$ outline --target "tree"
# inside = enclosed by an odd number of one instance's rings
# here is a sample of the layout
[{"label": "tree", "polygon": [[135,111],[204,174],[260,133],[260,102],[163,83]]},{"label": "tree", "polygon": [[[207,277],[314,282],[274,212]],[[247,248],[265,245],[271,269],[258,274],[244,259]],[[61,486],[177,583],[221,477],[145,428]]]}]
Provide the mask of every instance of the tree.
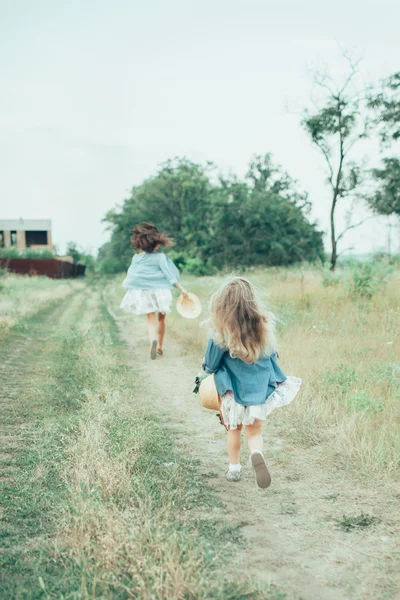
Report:
[{"label": "tree", "polygon": [[66,254],[72,257],[74,264],[84,264],[86,267],[86,271],[94,272],[96,268],[96,261],[94,257],[90,254],[84,251],[80,248],[76,242],[71,241],[67,243]]},{"label": "tree", "polygon": [[[382,150],[386,149],[400,139],[400,71],[383,80],[381,91],[372,93],[369,98],[369,106],[372,110],[374,115],[374,122],[379,132]],[[367,197],[367,202],[376,213],[383,215],[400,215],[400,161],[398,157],[387,157],[382,158],[383,167],[373,169],[372,174],[377,185],[376,190],[372,197]]]},{"label": "tree", "polygon": [[328,181],[331,191],[330,218],[331,270],[335,269],[338,256],[338,243],[347,231],[360,224],[351,224],[350,219],[346,228],[338,235],[336,228],[336,211],[338,203],[342,200],[347,199],[349,208],[362,179],[360,166],[351,160],[351,154],[355,145],[367,135],[369,121],[364,107],[365,99],[365,93],[354,89],[354,83],[358,70],[358,63],[354,63],[349,57],[345,56],[348,63],[348,72],[343,82],[339,85],[327,74],[315,73],[315,83],[323,94],[323,101],[313,112],[305,111],[302,124],[314,144],[322,154],[328,169]]},{"label": "tree", "polygon": [[67,256],[71,256],[73,260],[73,263],[76,264],[80,261],[81,256],[81,252],[78,248],[78,246],[76,242],[71,241],[67,243],[66,252]]},{"label": "tree", "polygon": [[199,249],[205,245],[209,234],[208,230],[209,214],[209,198],[212,188],[208,175],[211,163],[205,168],[186,159],[176,159],[165,162],[156,175],[147,179],[140,185],[132,188],[131,196],[125,200],[122,207],[110,210],[106,215],[104,219],[112,233],[107,252],[114,257],[115,266],[121,271],[127,268],[132,258],[132,250],[130,246],[131,230],[136,223],[143,221],[152,221],[174,238],[178,249],[184,249],[187,255],[193,257],[197,256]]},{"label": "tree", "polygon": [[374,112],[375,116],[375,124],[378,128],[382,143],[385,145],[389,143],[400,139],[400,70],[382,81],[382,89],[378,92],[371,92],[369,96],[368,105]]},{"label": "tree", "polygon": [[284,265],[303,260],[315,260],[323,255],[322,233],[306,217],[310,205],[305,194],[299,192],[290,177],[273,166],[270,154],[263,157],[256,157],[252,163],[245,181],[239,181],[235,176],[212,178],[211,165],[203,167],[183,159],[167,162],[157,174],[132,190],[132,195],[124,203],[121,209],[107,212],[106,219],[112,231],[110,242],[102,248],[99,257],[102,270],[106,272],[126,269],[133,253],[129,243],[130,231],[134,224],[141,221],[152,221],[176,239],[176,248],[172,250],[174,259],[183,267],[200,274],[213,271],[217,268],[228,268],[253,265]]},{"label": "tree", "polygon": [[397,158],[383,158],[383,168],[377,169],[373,169],[372,173],[377,183],[377,188],[373,196],[367,199],[370,206],[376,213],[383,215],[396,215],[400,216],[400,160]]},{"label": "tree", "polygon": [[296,184],[287,174],[273,165],[271,154],[257,156],[251,161],[245,182],[240,182],[235,178],[230,180],[221,178],[222,187],[214,206],[212,224],[213,231],[217,233],[210,244],[214,264],[220,267],[263,265],[287,265],[305,260],[312,261],[323,258],[323,249],[322,234],[317,228],[316,224],[308,222],[307,215],[311,207],[306,194],[298,191]]}]

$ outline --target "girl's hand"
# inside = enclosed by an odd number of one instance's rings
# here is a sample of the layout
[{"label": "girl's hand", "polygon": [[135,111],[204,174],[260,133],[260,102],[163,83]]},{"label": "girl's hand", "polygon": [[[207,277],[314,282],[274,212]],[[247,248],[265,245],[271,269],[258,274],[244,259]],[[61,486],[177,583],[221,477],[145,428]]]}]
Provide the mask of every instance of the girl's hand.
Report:
[{"label": "girl's hand", "polygon": [[183,296],[187,297],[188,295],[188,291],[185,289],[180,285],[179,284],[179,288],[178,286],[176,286],[182,294]]}]

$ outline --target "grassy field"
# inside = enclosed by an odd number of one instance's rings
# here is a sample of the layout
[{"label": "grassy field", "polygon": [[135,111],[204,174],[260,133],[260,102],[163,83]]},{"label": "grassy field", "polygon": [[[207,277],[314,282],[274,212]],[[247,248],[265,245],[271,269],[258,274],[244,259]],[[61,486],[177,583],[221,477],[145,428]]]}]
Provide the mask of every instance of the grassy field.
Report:
[{"label": "grassy field", "polygon": [[[0,598],[72,598],[216,599],[238,600],[246,598],[284,600],[285,592],[272,585],[261,587],[236,565],[247,548],[240,531],[225,519],[221,499],[211,484],[214,473],[204,473],[177,434],[152,410],[147,383],[141,380],[129,349],[120,340],[115,322],[111,317],[123,293],[120,278],[61,282],[8,275],[0,279],[0,316],[3,327],[0,340],[0,442]],[[297,449],[322,448],[324,464],[338,466],[371,488],[385,488],[391,503],[398,492],[400,402],[399,381],[400,282],[396,271],[371,299],[355,294],[351,272],[343,273],[333,285],[324,285],[324,274],[316,270],[271,270],[248,273],[278,318],[281,364],[286,372],[304,378],[303,394],[285,411],[274,413],[274,423],[292,454],[279,459],[283,467]],[[169,318],[168,336],[177,342],[184,359],[186,353],[190,372],[201,360],[208,327],[199,327],[199,321],[184,321],[174,312]],[[342,596],[340,590],[335,598],[394,598],[400,589],[395,580],[397,558],[391,548],[380,563],[372,550],[375,586],[383,591]],[[184,285],[201,296],[206,317],[207,302],[221,278],[184,278]],[[279,484],[267,499],[301,527],[298,509],[282,487],[286,502],[278,505]],[[297,597],[308,598],[288,556],[283,555],[299,586]],[[334,518],[353,527],[353,521],[343,517],[339,506]],[[298,502],[306,502],[304,522],[309,523],[308,506],[301,487]],[[327,494],[324,501],[331,504],[335,494]],[[374,517],[367,516],[369,526],[374,527]]]},{"label": "grassy field", "polygon": [[4,274],[0,278],[0,336],[7,332],[10,327],[14,326],[31,315],[37,314],[40,310],[45,309],[51,304],[65,297],[73,292],[73,290],[80,289],[84,284],[80,282],[69,280],[52,280],[46,277],[37,277],[33,278]]},{"label": "grassy field", "polygon": [[[11,276],[3,289],[17,303],[19,290],[28,298],[30,289],[43,300],[36,305],[39,312],[25,311],[18,324],[3,335],[0,358],[1,362],[0,495],[0,595],[1,599],[44,598],[84,598],[203,599],[279,598],[274,591],[260,591],[244,577],[237,577],[226,567],[242,540],[233,536],[228,522],[212,517],[212,510],[219,502],[197,469],[197,462],[179,453],[171,434],[144,403],[139,381],[102,301],[102,281],[73,285],[74,294],[66,297],[57,283],[32,279],[20,280]],[[10,300],[10,316],[14,319],[15,311]]]}]

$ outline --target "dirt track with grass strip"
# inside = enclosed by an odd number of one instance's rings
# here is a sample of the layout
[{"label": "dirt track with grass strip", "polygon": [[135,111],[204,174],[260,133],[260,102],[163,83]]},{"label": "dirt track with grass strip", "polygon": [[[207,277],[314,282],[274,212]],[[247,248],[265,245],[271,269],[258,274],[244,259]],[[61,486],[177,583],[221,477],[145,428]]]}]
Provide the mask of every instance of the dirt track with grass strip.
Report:
[{"label": "dirt track with grass strip", "polygon": [[[295,421],[273,413],[266,428],[266,449],[273,481],[268,491],[258,490],[243,450],[244,479],[235,485],[223,479],[227,461],[225,432],[213,414],[200,408],[191,390],[202,357],[198,350],[181,342],[177,319],[171,318],[164,357],[150,362],[144,321],[124,315],[118,308],[119,286],[115,295],[101,280],[82,285],[19,321],[0,341],[0,598],[107,598],[253,600],[388,600],[400,597],[399,496],[397,480],[368,480],[335,460],[327,432],[317,437],[314,429],[298,428]],[[297,415],[304,398],[299,398],[293,414]]]},{"label": "dirt track with grass strip", "polygon": [[119,325],[120,332],[130,349],[132,362],[139,370],[145,400],[171,429],[177,442],[186,452],[200,460],[203,473],[223,504],[224,509],[214,509],[218,515],[225,517],[245,538],[245,547],[240,554],[239,569],[254,576],[265,589],[272,584],[284,593],[285,598],[296,600],[374,600],[400,597],[400,535],[399,522],[400,496],[397,481],[379,486],[351,475],[338,460],[335,464],[322,439],[304,439],[300,444],[295,428],[282,430],[278,412],[272,415],[266,428],[266,451],[272,476],[272,486],[266,491],[257,488],[250,468],[246,448],[241,452],[245,478],[239,483],[229,483],[224,478],[227,458],[225,433],[213,413],[201,408],[192,392],[194,377],[199,369],[202,355],[175,342],[173,328],[167,335],[164,357],[150,361],[144,320],[123,315],[110,289],[105,295],[111,313]]},{"label": "dirt track with grass strip", "polygon": [[242,542],[225,519],[216,518],[213,511],[219,502],[197,465],[197,460],[176,444],[171,433],[146,402],[142,382],[138,377],[129,348],[118,339],[117,331],[104,306],[101,281],[77,288],[67,297],[50,304],[12,328],[1,340],[0,467],[0,599],[89,598],[198,599],[233,600],[282,598],[280,591],[269,586],[260,590],[245,574],[236,573],[231,565]]}]

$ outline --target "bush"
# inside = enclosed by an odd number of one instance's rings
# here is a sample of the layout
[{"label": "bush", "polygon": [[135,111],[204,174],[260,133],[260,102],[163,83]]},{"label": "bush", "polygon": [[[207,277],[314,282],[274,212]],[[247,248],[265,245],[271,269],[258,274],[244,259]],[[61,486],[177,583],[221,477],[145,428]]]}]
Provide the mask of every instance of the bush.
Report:
[{"label": "bush", "polygon": [[208,261],[204,263],[201,259],[196,257],[197,258],[188,258],[184,267],[184,272],[192,274],[198,276],[209,276],[215,274],[218,270]]},{"label": "bush", "polygon": [[368,390],[362,389],[363,390],[355,389],[353,393],[347,398],[347,403],[349,407],[355,410],[368,411],[379,411],[384,409],[384,402],[381,397],[373,398]]},{"label": "bush", "polygon": [[322,283],[324,287],[332,287],[337,285],[341,282],[341,278],[339,274],[324,270]]},{"label": "bush", "polygon": [[180,271],[184,271],[187,263],[188,258],[184,253],[180,253],[175,251],[169,251],[168,254],[169,258],[173,261],[176,266]]},{"label": "bush", "polygon": [[382,286],[386,283],[388,278],[393,271],[393,266],[379,262],[368,262],[356,266],[353,272],[351,281],[350,294],[354,297],[369,299],[371,299]]},{"label": "bush", "polygon": [[28,258],[32,259],[37,258],[54,258],[55,255],[53,251],[49,249],[38,249],[28,248],[21,250],[14,247],[9,248],[0,248],[0,258],[7,258],[11,259],[16,258]]}]

